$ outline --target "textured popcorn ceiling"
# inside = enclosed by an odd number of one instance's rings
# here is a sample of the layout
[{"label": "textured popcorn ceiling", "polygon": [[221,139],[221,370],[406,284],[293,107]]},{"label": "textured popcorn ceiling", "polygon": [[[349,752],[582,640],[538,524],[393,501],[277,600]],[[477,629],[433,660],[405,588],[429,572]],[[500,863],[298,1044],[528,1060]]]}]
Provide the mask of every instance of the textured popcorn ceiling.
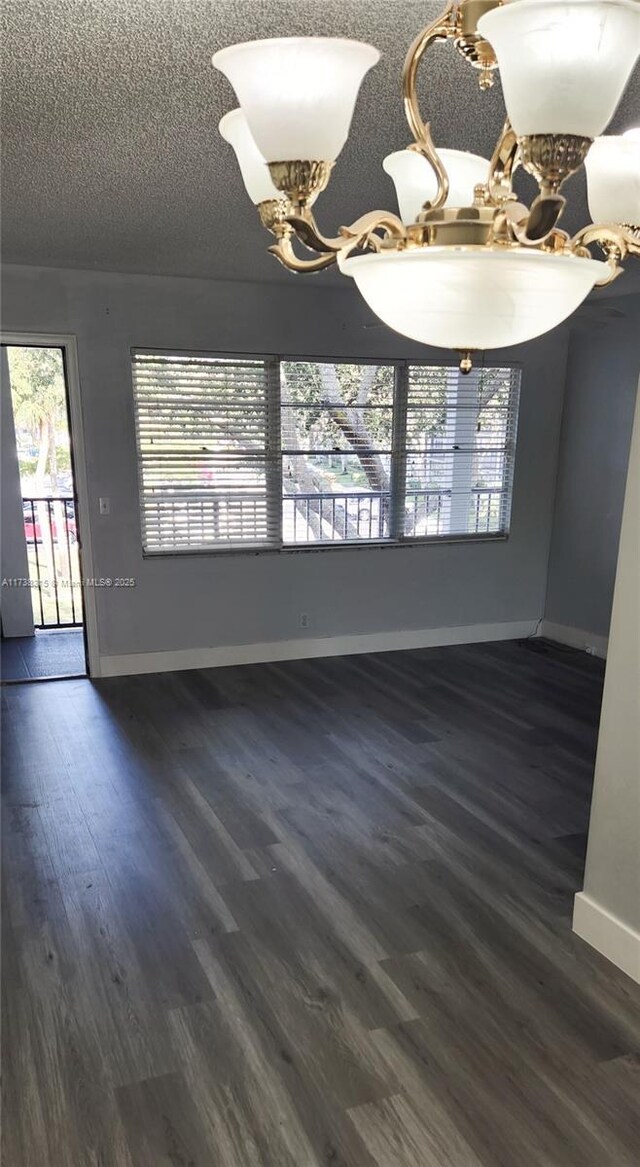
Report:
[{"label": "textured popcorn ceiling", "polygon": [[[400,77],[405,50],[416,33],[444,6],[443,0],[80,0],[4,0],[4,258],[8,262],[237,279],[291,279],[264,250],[269,241],[245,193],[231,148],[216,133],[220,116],[237,103],[227,82],[210,64],[211,55],[222,46],[246,39],[295,34],[341,35],[369,41],[382,50],[382,61],[365,79],[348,144],[339,159],[330,187],[317,204],[318,219],[328,233],[373,207],[396,207],[391,181],[380,168],[384,155],[409,143],[402,112]],[[504,117],[499,85],[481,95],[474,72],[448,47],[437,46],[422,77],[423,99],[431,117],[436,143],[489,155]],[[640,70],[636,71],[610,130],[640,123]],[[572,230],[588,220],[581,178],[567,186],[574,203],[565,225]],[[328,283],[339,277],[330,272],[315,278]]]}]

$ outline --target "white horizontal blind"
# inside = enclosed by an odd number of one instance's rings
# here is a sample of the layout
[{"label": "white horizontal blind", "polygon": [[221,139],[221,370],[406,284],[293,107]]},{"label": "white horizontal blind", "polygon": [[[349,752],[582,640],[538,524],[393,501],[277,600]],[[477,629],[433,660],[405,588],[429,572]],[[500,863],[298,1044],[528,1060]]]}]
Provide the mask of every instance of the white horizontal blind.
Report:
[{"label": "white horizontal blind", "polygon": [[520,374],[518,369],[503,367],[479,368],[464,376],[456,368],[413,365],[409,367],[406,412],[404,514],[404,537],[413,539],[469,535],[505,534],[509,527]]},{"label": "white horizontal blind", "polygon": [[389,539],[389,527],[395,369],[393,365],[353,364],[346,362],[283,361],[280,366],[281,400],[283,543],[294,544],[376,541]]},{"label": "white horizontal blind", "polygon": [[240,546],[268,546],[279,541],[279,489],[273,489],[279,478],[278,387],[276,362],[257,359],[234,359],[136,351],[133,355],[133,377],[144,550],[148,552],[172,552]]}]

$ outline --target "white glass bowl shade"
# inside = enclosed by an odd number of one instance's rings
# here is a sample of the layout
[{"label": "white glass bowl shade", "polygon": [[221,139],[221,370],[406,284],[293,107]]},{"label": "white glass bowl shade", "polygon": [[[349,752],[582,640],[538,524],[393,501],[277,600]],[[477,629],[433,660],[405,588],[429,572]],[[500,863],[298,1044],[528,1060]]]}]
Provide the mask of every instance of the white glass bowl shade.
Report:
[{"label": "white glass bowl shade", "polygon": [[339,264],[343,273],[353,278],[367,304],[384,323],[397,332],[426,345],[461,350],[496,349],[524,342],[552,329],[568,317],[578,307],[598,280],[605,278],[609,267],[603,261],[524,250],[486,251],[482,249],[435,247],[352,257]]},{"label": "white glass bowl shade", "polygon": [[[426,158],[415,151],[406,149],[389,154],[383,161],[383,169],[393,178],[401,218],[406,225],[414,223],[425,202],[434,200],[437,192],[437,184],[435,174]],[[473,205],[475,185],[487,182],[490,162],[474,154],[457,150],[439,149],[438,153],[447,171],[449,182],[449,191],[445,206],[466,207]]]},{"label": "white glass bowl shade", "polygon": [[640,2],[633,0],[513,0],[482,15],[478,23],[479,31],[493,46],[498,60],[506,107],[514,130],[518,136],[542,134],[568,134],[594,138],[601,134],[611,120],[640,52]]},{"label": "white glass bowl shade", "polygon": [[611,223],[633,225],[640,225],[640,131],[633,132],[620,136],[605,136],[597,138],[592,145],[586,158],[587,186],[589,212],[594,223]]},{"label": "white glass bowl shade", "polygon": [[227,77],[234,89],[257,148],[267,162],[286,161],[335,161],[347,138],[358,92],[365,74],[379,59],[380,53],[372,46],[351,40],[328,38],[277,38],[244,43],[223,49],[213,56],[213,64]]},{"label": "white glass bowl shade", "polygon": [[237,109],[226,114],[219,123],[219,133],[234,149],[246,190],[253,203],[257,205],[264,201],[277,199],[282,196],[272,181],[267,164],[257,148],[249,130],[243,110]]}]

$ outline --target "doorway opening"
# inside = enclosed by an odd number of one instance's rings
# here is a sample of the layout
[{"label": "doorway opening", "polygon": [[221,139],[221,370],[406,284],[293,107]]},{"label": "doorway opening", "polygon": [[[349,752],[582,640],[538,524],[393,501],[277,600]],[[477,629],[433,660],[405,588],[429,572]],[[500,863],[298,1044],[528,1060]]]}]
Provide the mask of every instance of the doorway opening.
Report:
[{"label": "doorway opening", "polygon": [[5,433],[3,453],[9,462],[3,485],[13,505],[7,537],[3,532],[3,560],[2,681],[38,680],[87,675],[82,562],[66,364],[64,346],[26,344],[3,344],[3,371],[9,398],[3,402],[4,419],[10,418],[9,434]]}]

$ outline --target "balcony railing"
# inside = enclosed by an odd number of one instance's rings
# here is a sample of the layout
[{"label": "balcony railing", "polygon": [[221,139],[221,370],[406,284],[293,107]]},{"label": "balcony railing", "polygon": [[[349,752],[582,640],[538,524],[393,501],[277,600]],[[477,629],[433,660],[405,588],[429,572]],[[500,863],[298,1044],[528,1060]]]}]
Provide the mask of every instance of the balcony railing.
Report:
[{"label": "balcony railing", "polygon": [[29,575],[32,592],[34,623],[37,628],[74,627],[81,626],[83,622],[82,592],[75,503],[72,498],[56,496],[23,497],[23,516],[29,566]]},{"label": "balcony railing", "polygon": [[387,492],[353,492],[349,493],[294,493],[283,496],[283,539],[285,543],[328,542],[350,540],[380,540],[388,535],[388,516],[390,496]]},{"label": "balcony railing", "polygon": [[[148,553],[176,552],[253,543],[258,546],[279,545],[277,505],[272,507],[264,491],[258,495],[239,494],[216,495],[205,492],[146,494],[144,503],[145,549]],[[361,543],[383,541],[393,537],[390,492],[351,489],[343,492],[293,492],[282,495],[282,544],[287,547],[307,544],[328,545],[349,542]],[[447,489],[407,489],[402,536],[410,540],[504,533],[506,527],[508,489],[475,488],[470,492],[455,492]]]},{"label": "balcony railing", "polygon": [[[362,491],[355,493],[291,493],[283,496],[283,539],[286,544],[381,540],[389,537],[390,494],[383,492]],[[452,535],[501,533],[505,526],[504,509],[508,494],[505,489],[474,488],[469,496],[454,498],[451,490],[410,490],[406,492],[404,536],[422,538]],[[457,515],[452,513],[454,503],[458,511]]]}]

